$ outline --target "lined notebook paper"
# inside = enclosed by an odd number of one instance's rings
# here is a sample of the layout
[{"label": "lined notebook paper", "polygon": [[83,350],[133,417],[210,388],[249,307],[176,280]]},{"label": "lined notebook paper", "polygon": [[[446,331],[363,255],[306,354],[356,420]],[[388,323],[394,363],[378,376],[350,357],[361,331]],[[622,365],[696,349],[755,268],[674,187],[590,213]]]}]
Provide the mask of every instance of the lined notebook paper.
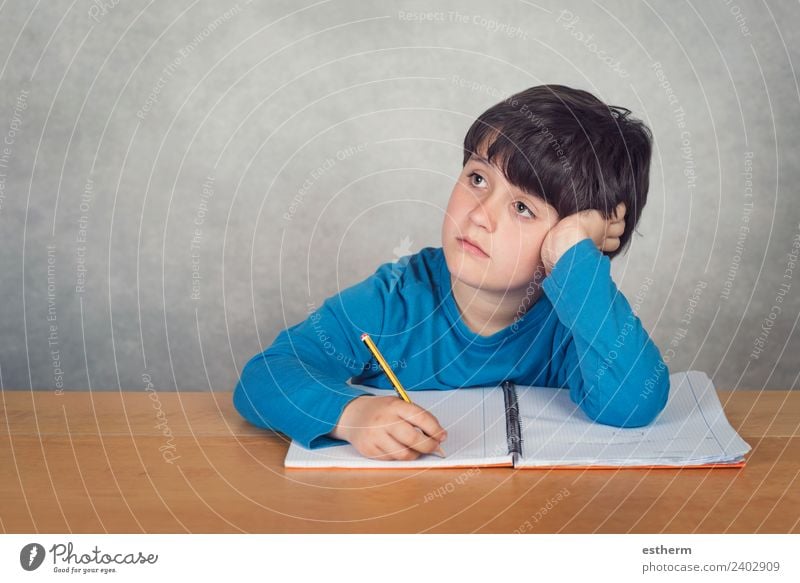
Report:
[{"label": "lined notebook paper", "polygon": [[647,465],[686,466],[722,463],[739,463],[750,448],[729,424],[712,383],[705,373],[696,371],[670,375],[670,395],[667,406],[653,423],[645,427],[625,429],[587,422],[587,417],[568,397],[564,390],[547,388],[518,388],[524,454],[517,460],[516,467],[605,465],[612,466],[638,466]]},{"label": "lined notebook paper", "polygon": [[[564,467],[696,467],[714,465],[742,465],[750,448],[728,423],[712,383],[704,372],[692,371],[670,375],[670,396],[665,408],[652,424],[639,428],[620,428],[595,423],[571,400],[567,389],[517,386],[516,390],[522,454],[510,453],[504,392],[500,387],[467,388],[447,391],[437,390],[412,391],[409,396],[417,404],[434,414],[448,433],[448,439],[442,444],[447,456],[424,455],[415,460],[378,460],[364,457],[350,444],[308,450],[295,442],[291,444],[285,460],[286,468],[391,468],[512,466],[519,468]],[[363,387],[378,396],[395,395],[394,391]]]}]

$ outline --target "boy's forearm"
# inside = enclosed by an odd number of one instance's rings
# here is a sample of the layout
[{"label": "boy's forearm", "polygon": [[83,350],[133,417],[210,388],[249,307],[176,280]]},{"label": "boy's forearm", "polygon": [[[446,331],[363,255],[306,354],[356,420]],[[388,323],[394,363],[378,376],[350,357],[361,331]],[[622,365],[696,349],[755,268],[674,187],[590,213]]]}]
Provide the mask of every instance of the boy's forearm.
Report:
[{"label": "boy's forearm", "polygon": [[349,385],[343,380],[322,371],[289,355],[268,355],[252,359],[247,365],[234,391],[233,399],[236,409],[246,420],[257,426],[282,432],[307,448],[323,447],[338,444],[337,437],[330,436],[348,403],[358,396],[368,392]]},{"label": "boy's forearm", "polygon": [[251,423],[283,432],[309,449],[343,443],[327,434],[333,431],[347,404],[355,398],[368,392],[348,384],[347,380],[363,372],[365,351],[358,341],[358,329],[380,330],[383,311],[380,282],[367,280],[327,300],[304,321],[282,331],[268,349],[248,362],[234,393],[234,402],[238,411]]},{"label": "boy's forearm", "polygon": [[572,396],[592,418],[605,423],[621,426],[636,426],[649,423],[664,406],[668,390],[668,372],[658,350],[625,299],[611,280],[608,259],[582,241],[583,248],[575,248],[567,252],[544,283],[545,291],[553,303],[560,320],[569,331],[573,349],[565,366],[564,381],[570,387]]}]

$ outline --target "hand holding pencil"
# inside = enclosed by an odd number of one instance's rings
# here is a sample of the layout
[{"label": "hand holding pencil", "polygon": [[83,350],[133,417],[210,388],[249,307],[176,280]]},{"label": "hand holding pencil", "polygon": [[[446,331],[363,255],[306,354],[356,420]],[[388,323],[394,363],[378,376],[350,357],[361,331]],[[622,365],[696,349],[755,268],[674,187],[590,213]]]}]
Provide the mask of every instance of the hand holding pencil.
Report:
[{"label": "hand holding pencil", "polygon": [[446,432],[441,426],[435,416],[412,402],[399,380],[368,335],[363,333],[362,339],[375,357],[392,384],[400,398],[394,397],[361,396],[355,399],[346,406],[337,425],[331,433],[332,437],[348,441],[363,455],[371,458],[386,459],[413,460],[423,454],[445,455],[440,445],[446,437]]}]

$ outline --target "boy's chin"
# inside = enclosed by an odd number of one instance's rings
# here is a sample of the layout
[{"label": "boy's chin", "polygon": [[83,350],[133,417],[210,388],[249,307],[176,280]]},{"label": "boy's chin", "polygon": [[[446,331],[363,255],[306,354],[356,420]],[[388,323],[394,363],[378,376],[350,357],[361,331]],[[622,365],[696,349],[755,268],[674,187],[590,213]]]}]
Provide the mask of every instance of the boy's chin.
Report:
[{"label": "boy's chin", "polygon": [[476,265],[468,259],[462,260],[457,256],[453,259],[447,259],[447,267],[453,279],[468,287],[498,294],[509,293],[539,287],[544,277],[544,269],[539,275],[536,271],[529,277],[522,278],[516,277],[517,281],[510,275],[506,276],[496,273],[492,273],[484,266]]},{"label": "boy's chin", "polygon": [[457,261],[448,262],[448,268],[454,280],[456,280],[461,284],[474,289],[480,289],[486,291],[499,291],[503,286],[497,284],[496,277],[489,273],[487,269],[472,265],[465,261]]},{"label": "boy's chin", "polygon": [[495,296],[501,297],[509,294],[514,293],[514,289],[510,288],[506,285],[487,279],[476,278],[456,277],[453,278],[460,283],[463,288],[474,290],[476,292],[478,291]]}]

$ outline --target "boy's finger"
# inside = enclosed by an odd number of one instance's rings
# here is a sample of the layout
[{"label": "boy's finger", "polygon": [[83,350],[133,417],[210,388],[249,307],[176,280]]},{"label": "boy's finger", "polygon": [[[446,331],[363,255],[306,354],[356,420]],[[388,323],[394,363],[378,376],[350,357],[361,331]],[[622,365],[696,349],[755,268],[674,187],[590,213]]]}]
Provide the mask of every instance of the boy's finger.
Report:
[{"label": "boy's finger", "polygon": [[620,236],[625,230],[625,223],[621,221],[613,223],[608,227],[607,232],[608,235],[616,237]]},{"label": "boy's finger", "polygon": [[619,228],[620,223],[616,222],[606,222],[603,234],[604,238],[617,237],[621,232]]},{"label": "boy's finger", "polygon": [[[389,460],[401,459],[405,456],[399,455],[398,447],[388,443],[385,447],[375,443],[374,448],[376,452],[374,455],[368,456],[374,459],[381,460]],[[406,455],[405,459],[414,459],[412,455]],[[406,449],[403,450],[409,453],[407,454],[412,454],[416,455],[416,452],[410,452]]]},{"label": "boy's finger", "polygon": [[446,437],[446,432],[435,417],[431,413],[415,404],[402,402],[403,407],[398,407],[397,412],[404,419],[413,425],[418,427],[427,435],[441,441]]},{"label": "boy's finger", "polygon": [[432,453],[438,450],[440,446],[440,441],[424,434],[413,425],[409,423],[401,423],[399,424],[393,424],[389,432],[393,438],[406,447],[421,453]]},{"label": "boy's finger", "polygon": [[385,457],[380,459],[394,459],[407,460],[419,458],[420,453],[400,442],[389,433],[385,433],[376,444],[384,453]]},{"label": "boy's finger", "polygon": [[389,454],[387,454],[385,450],[375,443],[373,446],[374,451],[369,457],[373,459],[384,460],[392,459]]}]

